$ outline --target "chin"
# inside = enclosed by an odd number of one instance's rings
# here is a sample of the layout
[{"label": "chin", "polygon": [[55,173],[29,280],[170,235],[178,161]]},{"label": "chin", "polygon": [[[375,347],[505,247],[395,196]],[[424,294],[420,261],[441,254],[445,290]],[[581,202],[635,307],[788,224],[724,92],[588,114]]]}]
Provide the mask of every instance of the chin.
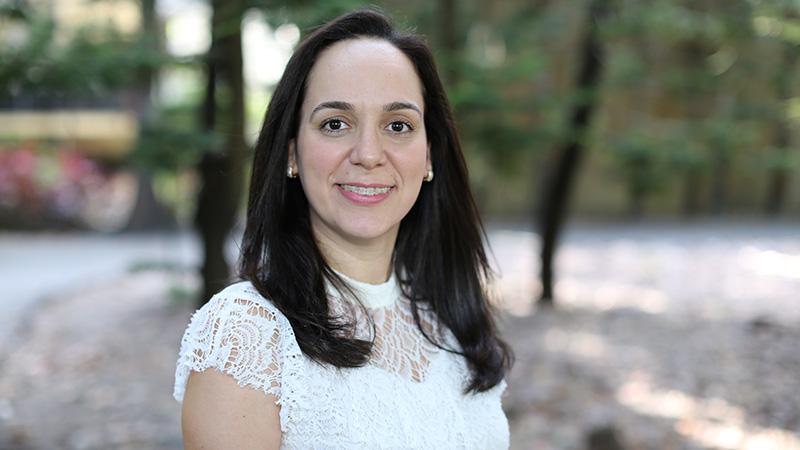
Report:
[{"label": "chin", "polygon": [[389,226],[385,224],[371,224],[366,221],[360,221],[356,220],[357,226],[351,227],[344,227],[342,230],[343,234],[347,235],[352,239],[367,241],[370,241],[385,238],[390,238],[394,239],[400,226]]}]

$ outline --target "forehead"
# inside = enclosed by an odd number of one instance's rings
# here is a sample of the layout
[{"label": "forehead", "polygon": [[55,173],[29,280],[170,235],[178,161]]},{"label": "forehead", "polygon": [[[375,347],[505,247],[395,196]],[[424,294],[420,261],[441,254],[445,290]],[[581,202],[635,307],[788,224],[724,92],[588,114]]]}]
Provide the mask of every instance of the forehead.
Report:
[{"label": "forehead", "polygon": [[410,59],[400,50],[392,44],[384,40],[362,38],[338,42],[320,54],[310,73],[304,106],[312,106],[322,101],[338,100],[366,106],[373,102],[382,104],[398,101],[414,101],[422,110],[423,106],[422,84]]}]

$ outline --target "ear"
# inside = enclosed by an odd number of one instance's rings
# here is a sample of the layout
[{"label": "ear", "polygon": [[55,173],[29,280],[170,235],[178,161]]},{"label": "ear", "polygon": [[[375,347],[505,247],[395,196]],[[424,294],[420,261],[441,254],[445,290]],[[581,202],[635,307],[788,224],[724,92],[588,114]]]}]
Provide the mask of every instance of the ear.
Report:
[{"label": "ear", "polygon": [[426,167],[426,171],[432,170],[433,169],[431,159],[431,144],[429,141],[427,146]]},{"label": "ear", "polygon": [[292,167],[295,173],[298,173],[298,169],[296,161],[296,140],[291,138],[289,145],[288,158],[287,167]]}]

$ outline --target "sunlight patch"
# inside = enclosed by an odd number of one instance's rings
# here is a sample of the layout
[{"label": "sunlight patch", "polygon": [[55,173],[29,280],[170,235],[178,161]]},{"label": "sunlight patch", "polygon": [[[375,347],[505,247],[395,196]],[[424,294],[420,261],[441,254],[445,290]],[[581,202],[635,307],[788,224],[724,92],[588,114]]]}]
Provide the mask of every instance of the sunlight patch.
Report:
[{"label": "sunlight patch", "polygon": [[704,399],[691,396],[677,390],[658,389],[652,386],[649,374],[642,372],[634,372],[628,377],[628,381],[619,388],[616,397],[621,404],[641,414],[675,419],[674,429],[678,433],[705,447],[724,449],[757,450],[800,450],[800,439],[791,433],[780,429],[751,426],[746,423],[746,414],[743,409],[719,398]]},{"label": "sunlight patch", "polygon": [[800,279],[800,255],[793,255],[772,250],[762,251],[753,247],[743,247],[739,253],[739,262],[742,267],[751,270],[760,275]]}]

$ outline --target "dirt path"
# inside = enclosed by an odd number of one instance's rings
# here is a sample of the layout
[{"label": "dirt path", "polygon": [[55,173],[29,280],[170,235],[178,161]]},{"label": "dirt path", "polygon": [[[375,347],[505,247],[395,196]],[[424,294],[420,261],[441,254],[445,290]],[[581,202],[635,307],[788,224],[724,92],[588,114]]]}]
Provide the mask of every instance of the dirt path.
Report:
[{"label": "dirt path", "polygon": [[3,359],[0,368],[0,449],[182,449],[180,433],[180,407],[170,396],[176,357],[181,335],[190,315],[190,307],[170,299],[170,290],[182,286],[174,275],[154,272],[142,272],[74,292],[45,303],[34,317],[18,334],[23,337]]},{"label": "dirt path", "polygon": [[[536,288],[529,275],[536,267],[529,234],[517,231],[493,232],[495,251],[504,264],[501,288],[508,302],[505,332],[517,353],[517,364],[508,378],[509,388],[504,404],[510,419],[513,449],[583,450],[589,430],[610,427],[629,449],[800,449],[800,304],[800,240],[790,236],[761,238],[758,233],[733,236],[667,235],[656,233],[645,239],[623,233],[592,232],[573,239],[563,249],[560,258],[559,310],[537,312],[530,302]],[[171,397],[173,371],[180,339],[193,308],[177,299],[196,287],[197,280],[187,274],[141,271],[66,292],[44,302],[5,342],[0,354],[0,449],[181,449],[179,406]]]}]

